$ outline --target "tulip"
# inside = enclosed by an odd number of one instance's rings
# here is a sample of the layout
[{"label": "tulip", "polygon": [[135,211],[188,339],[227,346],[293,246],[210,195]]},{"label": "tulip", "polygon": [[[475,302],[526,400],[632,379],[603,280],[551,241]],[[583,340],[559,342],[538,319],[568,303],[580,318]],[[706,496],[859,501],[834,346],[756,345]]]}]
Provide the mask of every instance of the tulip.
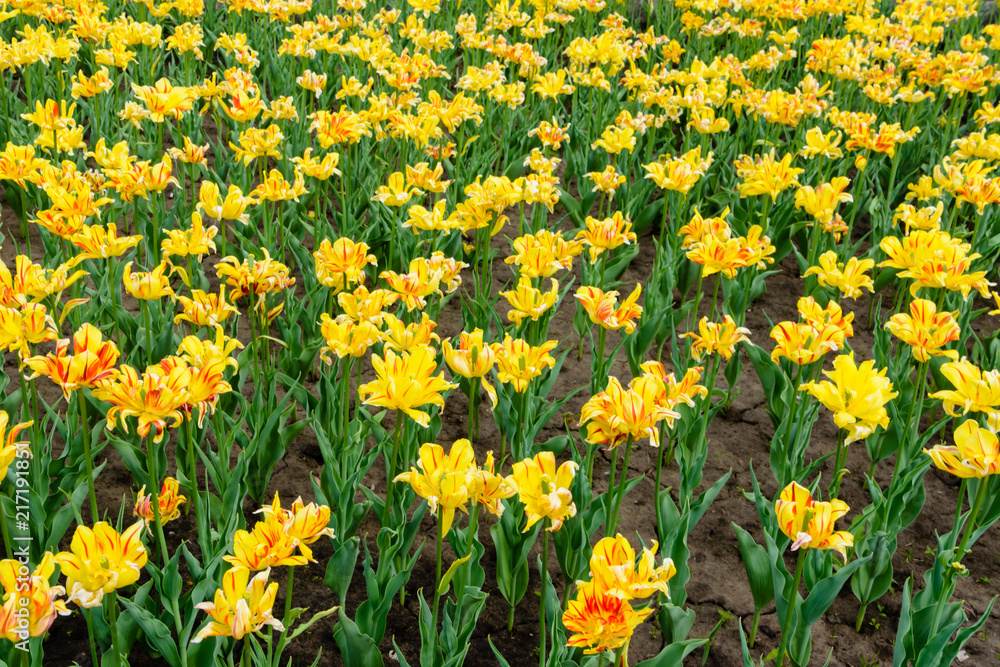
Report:
[{"label": "tulip", "polygon": [[265,569],[250,580],[250,572],[247,568],[236,566],[226,572],[223,576],[223,586],[215,592],[214,601],[205,601],[194,606],[199,609],[206,611],[213,620],[192,639],[192,643],[198,643],[211,636],[232,637],[238,640],[251,633],[258,632],[265,626],[269,626],[281,632],[285,630],[283,623],[271,615],[278,587],[277,583],[268,584],[270,569]]},{"label": "tulip", "polygon": [[105,595],[135,583],[147,561],[147,552],[139,538],[144,525],[141,519],[120,534],[107,523],[102,521],[95,524],[93,529],[86,526],[78,526],[74,534],[69,551],[56,554],[55,561],[61,566],[62,574],[66,577],[70,600],[85,608],[97,606]]},{"label": "tulip", "polygon": [[[65,616],[71,613],[64,600],[58,599],[66,593],[62,586],[51,586],[49,581],[55,569],[55,561],[52,553],[47,551],[34,571],[27,577],[22,576],[21,572],[26,572],[20,561],[11,559],[0,561],[0,583],[4,589],[3,604],[0,608],[0,634],[15,645],[25,637],[20,633],[26,627],[29,637],[45,637],[54,622],[57,615]],[[22,614],[26,607],[28,613],[26,626],[20,624],[25,620]]]},{"label": "tulip", "polygon": [[[593,654],[623,649],[627,646],[636,628],[654,611],[653,607],[637,609],[632,606],[629,601],[592,583],[586,583],[579,588],[575,599],[570,601],[562,619],[563,624],[571,634],[567,641],[567,646],[584,648],[584,654]],[[616,664],[627,664],[627,658],[623,655],[625,662]]]},{"label": "tulip", "polygon": [[[164,525],[180,516],[180,505],[187,501],[186,497],[180,494],[179,482],[175,478],[165,477],[158,496],[160,521]],[[143,520],[147,528],[155,515],[151,505],[152,494],[145,494],[145,484],[139,491],[133,511],[135,515]]]}]

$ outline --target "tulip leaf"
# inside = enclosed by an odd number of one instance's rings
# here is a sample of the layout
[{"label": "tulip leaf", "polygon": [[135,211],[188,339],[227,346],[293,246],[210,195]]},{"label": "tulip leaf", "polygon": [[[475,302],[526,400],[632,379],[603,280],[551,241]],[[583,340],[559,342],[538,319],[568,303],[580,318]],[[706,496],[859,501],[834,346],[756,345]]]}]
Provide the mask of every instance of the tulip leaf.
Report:
[{"label": "tulip leaf", "polygon": [[344,610],[341,606],[337,611],[339,619],[333,633],[334,639],[340,649],[343,660],[346,667],[383,667],[384,663],[378,647],[371,637],[362,633],[357,624],[346,615]]},{"label": "tulip leaf", "polygon": [[119,596],[119,600],[130,613],[143,632],[145,640],[155,650],[171,665],[176,665],[180,664],[179,654],[170,629],[161,621],[155,618],[151,613],[125,598]]},{"label": "tulip leaf", "polygon": [[440,584],[438,588],[438,593],[442,595],[446,594],[450,585],[451,580],[460,567],[470,560],[471,554],[469,554],[462,558],[455,560],[449,567],[445,574],[442,576]]},{"label": "tulip leaf", "polygon": [[493,643],[491,637],[489,636],[487,637],[489,645],[493,652],[497,660],[500,667],[511,667],[510,663],[506,660]]},{"label": "tulip leaf", "polygon": [[657,656],[641,662],[636,665],[636,667],[672,667],[682,664],[685,657],[706,643],[708,639],[691,639],[672,643],[664,648]]},{"label": "tulip leaf", "polygon": [[750,585],[755,607],[758,611],[774,600],[774,591],[769,560],[765,549],[758,544],[749,533],[736,524],[732,523],[739,545],[740,552]]}]

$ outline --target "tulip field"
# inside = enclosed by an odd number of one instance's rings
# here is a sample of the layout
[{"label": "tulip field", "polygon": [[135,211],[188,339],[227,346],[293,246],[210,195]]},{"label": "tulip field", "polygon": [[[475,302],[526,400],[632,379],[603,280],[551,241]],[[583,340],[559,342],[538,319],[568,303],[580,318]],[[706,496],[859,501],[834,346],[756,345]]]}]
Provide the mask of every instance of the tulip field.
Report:
[{"label": "tulip field", "polygon": [[1000,440],[1000,18],[992,0],[328,0],[0,0],[0,540],[0,667],[385,667],[571,667],[984,665],[1000,663]]}]

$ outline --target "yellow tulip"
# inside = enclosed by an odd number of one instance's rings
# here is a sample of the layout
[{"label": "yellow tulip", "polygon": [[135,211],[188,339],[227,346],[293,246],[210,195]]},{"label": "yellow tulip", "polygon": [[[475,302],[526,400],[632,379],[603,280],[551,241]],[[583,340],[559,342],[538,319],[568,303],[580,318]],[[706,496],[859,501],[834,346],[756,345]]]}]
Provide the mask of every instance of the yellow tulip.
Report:
[{"label": "yellow tulip", "polygon": [[147,551],[139,538],[145,523],[141,519],[120,534],[106,522],[98,522],[93,529],[86,526],[78,526],[71,541],[70,551],[57,553],[54,558],[61,567],[62,574],[67,577],[68,600],[86,608],[100,605],[103,595],[136,583],[147,560]]},{"label": "yellow tulip", "polygon": [[820,549],[832,549],[838,552],[846,563],[846,550],[854,544],[854,536],[848,531],[834,531],[834,523],[849,511],[849,507],[842,500],[836,499],[829,502],[814,501],[808,489],[792,481],[781,493],[775,507],[778,523],[783,533],[793,541],[791,547],[793,551],[803,548]]},{"label": "yellow tulip", "polygon": [[475,458],[470,441],[466,439],[459,439],[454,442],[449,453],[445,454],[443,447],[434,443],[427,443],[420,446],[418,468],[411,468],[409,472],[398,474],[392,482],[408,482],[419,497],[428,499],[431,511],[439,516],[442,535],[447,535],[453,522],[456,510],[463,507],[469,501],[469,487],[467,478],[475,469]]},{"label": "yellow tulip", "polygon": [[966,420],[954,431],[955,446],[939,445],[923,451],[931,456],[935,466],[960,478],[982,478],[1000,473],[1000,443],[996,434],[989,430],[979,427],[975,420]]},{"label": "yellow tulip", "polygon": [[574,461],[567,461],[556,468],[555,455],[551,452],[541,452],[532,458],[514,463],[511,475],[505,480],[517,493],[520,501],[525,505],[525,510],[528,520],[523,532],[527,532],[536,523],[547,518],[550,522],[548,530],[554,532],[560,529],[565,519],[577,515],[570,488],[578,466]]},{"label": "yellow tulip", "polygon": [[213,620],[190,641],[198,643],[211,636],[232,637],[238,640],[251,633],[260,631],[264,626],[269,626],[280,632],[285,630],[281,622],[272,616],[272,612],[278,588],[278,583],[267,584],[270,568],[266,569],[250,579],[250,569],[236,566],[227,571],[223,576],[223,586],[215,592],[214,601],[205,601],[194,606],[199,609],[206,611]]}]

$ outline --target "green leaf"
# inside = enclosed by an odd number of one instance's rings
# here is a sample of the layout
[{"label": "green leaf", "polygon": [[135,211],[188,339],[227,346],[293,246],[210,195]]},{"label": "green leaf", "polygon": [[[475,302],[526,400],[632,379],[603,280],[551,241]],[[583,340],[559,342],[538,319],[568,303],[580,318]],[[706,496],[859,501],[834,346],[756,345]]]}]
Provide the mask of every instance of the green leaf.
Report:
[{"label": "green leaf", "polygon": [[471,558],[471,553],[462,558],[455,560],[449,567],[445,574],[442,576],[438,591],[439,595],[444,595],[447,593],[451,580],[459,568],[467,562]]},{"label": "green leaf", "polygon": [[758,611],[774,600],[774,591],[770,563],[765,549],[757,543],[749,533],[736,524],[732,523],[739,545],[740,552],[750,585],[755,607]]},{"label": "green leaf", "polygon": [[348,617],[342,607],[337,609],[339,620],[334,630],[334,639],[340,649],[346,667],[385,667],[378,647],[372,638],[362,633],[355,622]]},{"label": "green leaf", "polygon": [[178,650],[173,638],[171,630],[162,622],[154,617],[150,612],[138,606],[125,598],[119,597],[119,601],[129,610],[132,616],[142,630],[146,642],[154,649],[161,654],[170,665],[180,665]]},{"label": "green leaf", "polygon": [[681,665],[685,657],[706,643],[707,639],[692,639],[673,643],[667,646],[655,657],[637,664],[636,667],[674,667],[677,665]]}]

